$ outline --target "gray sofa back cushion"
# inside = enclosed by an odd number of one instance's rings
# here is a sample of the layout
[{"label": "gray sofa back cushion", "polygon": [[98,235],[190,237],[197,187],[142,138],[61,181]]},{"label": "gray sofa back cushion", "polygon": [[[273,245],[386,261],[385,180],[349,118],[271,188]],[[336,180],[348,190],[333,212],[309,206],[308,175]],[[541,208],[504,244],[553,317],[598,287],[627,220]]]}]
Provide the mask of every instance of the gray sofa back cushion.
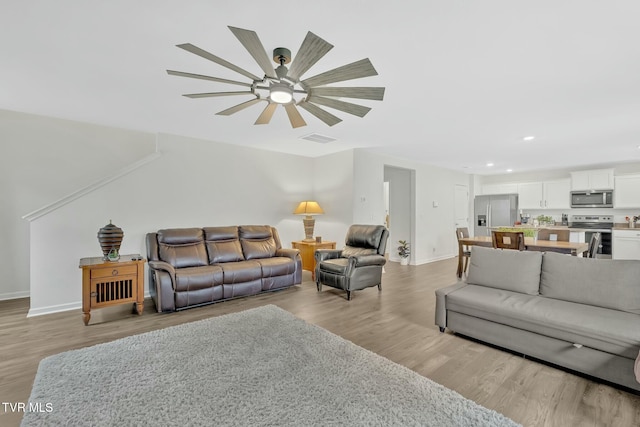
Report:
[{"label": "gray sofa back cushion", "polygon": [[168,263],[177,268],[194,267],[208,265],[207,253],[205,248],[203,232],[200,228],[184,228],[182,229],[171,229],[159,230],[157,233],[159,255],[159,259]]},{"label": "gray sofa back cushion", "polygon": [[209,258],[209,264],[240,261],[244,260],[244,258],[239,240],[238,227],[234,226],[228,226],[224,227],[204,227],[205,240]]},{"label": "gray sofa back cushion", "polygon": [[504,250],[476,246],[472,246],[469,271],[467,279],[467,283],[534,295],[539,295],[539,290],[542,256],[542,252],[530,251]]},{"label": "gray sofa back cushion", "polygon": [[543,258],[541,280],[541,294],[547,297],[640,314],[640,261],[626,260],[594,259],[569,256],[550,252],[545,254]]}]

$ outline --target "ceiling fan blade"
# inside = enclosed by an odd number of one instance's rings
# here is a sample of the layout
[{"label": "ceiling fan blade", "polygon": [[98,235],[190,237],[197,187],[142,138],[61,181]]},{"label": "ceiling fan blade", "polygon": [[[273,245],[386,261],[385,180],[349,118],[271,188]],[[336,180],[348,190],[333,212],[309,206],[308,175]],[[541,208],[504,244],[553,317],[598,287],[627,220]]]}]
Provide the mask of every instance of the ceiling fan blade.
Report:
[{"label": "ceiling fan blade", "polygon": [[248,83],[237,81],[220,78],[209,76],[178,71],[168,70],[166,71],[170,75],[199,79],[212,81],[224,83],[233,84],[247,87],[251,87],[253,85],[250,83]]},{"label": "ceiling fan blade", "polygon": [[272,61],[267,54],[260,40],[254,31],[228,26],[228,27],[247,50],[255,60],[265,73],[266,76],[273,78],[277,78],[274,68],[271,61]]},{"label": "ceiling fan blade", "polygon": [[301,127],[302,126],[306,126],[306,123],[303,118],[300,114],[295,104],[292,102],[287,104],[283,104],[289,118],[291,124],[293,128]]},{"label": "ceiling fan blade", "polygon": [[251,91],[232,91],[230,92],[217,92],[203,93],[187,94],[182,95],[190,98],[198,98],[217,97],[224,96],[247,95],[256,95]]},{"label": "ceiling fan blade", "polygon": [[254,124],[258,125],[259,124],[268,124],[270,121],[276,109],[278,104],[272,102],[267,105]]},{"label": "ceiling fan blade", "polygon": [[315,105],[304,101],[298,104],[298,106],[304,109],[318,118],[327,124],[327,125],[332,126],[342,121],[343,120]]},{"label": "ceiling fan blade", "polygon": [[371,76],[377,75],[377,72],[367,57],[365,59],[330,70],[300,82],[303,87],[307,89],[318,86],[323,86],[332,83]]},{"label": "ceiling fan blade", "polygon": [[382,101],[384,96],[385,88],[383,87],[318,87],[310,89],[310,93],[320,96],[342,97],[364,99],[377,100]]},{"label": "ceiling fan blade", "polygon": [[355,104],[333,99],[319,96],[310,96],[307,100],[307,102],[315,103],[339,110],[360,117],[364,117],[371,109],[371,108]]},{"label": "ceiling fan blade", "polygon": [[255,81],[261,81],[261,78],[229,62],[212,54],[189,43],[177,45],[178,47],[192,53],[214,62],[218,64],[241,74]]},{"label": "ceiling fan blade", "polygon": [[261,99],[257,98],[242,103],[222,111],[216,113],[216,115],[220,115],[229,116],[235,113],[262,101]]},{"label": "ceiling fan blade", "polygon": [[287,77],[297,82],[301,76],[328,52],[334,47],[334,46],[317,36],[311,32],[308,32],[290,66]]}]

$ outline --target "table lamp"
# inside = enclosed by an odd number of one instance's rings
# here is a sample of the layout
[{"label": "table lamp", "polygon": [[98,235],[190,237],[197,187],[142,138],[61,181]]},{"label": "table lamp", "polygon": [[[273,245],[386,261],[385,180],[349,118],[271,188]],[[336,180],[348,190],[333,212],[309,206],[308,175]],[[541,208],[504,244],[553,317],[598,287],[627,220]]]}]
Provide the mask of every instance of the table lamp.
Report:
[{"label": "table lamp", "polygon": [[293,213],[297,215],[306,215],[303,219],[304,228],[305,232],[305,241],[314,241],[313,237],[315,220],[312,215],[319,215],[325,213],[316,201],[302,201],[296,208]]}]

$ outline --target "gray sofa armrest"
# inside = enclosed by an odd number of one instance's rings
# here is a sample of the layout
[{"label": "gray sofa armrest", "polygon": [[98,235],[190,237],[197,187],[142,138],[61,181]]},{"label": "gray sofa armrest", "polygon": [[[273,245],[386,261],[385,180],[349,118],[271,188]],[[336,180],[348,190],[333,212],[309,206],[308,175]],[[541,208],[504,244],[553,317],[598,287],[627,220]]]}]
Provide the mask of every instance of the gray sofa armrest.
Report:
[{"label": "gray sofa armrest", "polygon": [[381,255],[362,255],[358,256],[350,256],[350,264],[353,257],[355,263],[355,267],[368,266],[381,266],[385,265],[386,261],[385,257]]},{"label": "gray sofa armrest", "polygon": [[435,320],[435,324],[439,326],[441,331],[444,331],[444,329],[447,325],[446,304],[446,296],[451,293],[463,288],[467,286],[467,283],[464,281],[458,281],[458,282],[449,286],[442,288],[436,290],[436,301]]},{"label": "gray sofa armrest", "polygon": [[324,260],[340,258],[342,254],[342,250],[332,249],[317,249],[314,255],[316,262],[324,261]]}]

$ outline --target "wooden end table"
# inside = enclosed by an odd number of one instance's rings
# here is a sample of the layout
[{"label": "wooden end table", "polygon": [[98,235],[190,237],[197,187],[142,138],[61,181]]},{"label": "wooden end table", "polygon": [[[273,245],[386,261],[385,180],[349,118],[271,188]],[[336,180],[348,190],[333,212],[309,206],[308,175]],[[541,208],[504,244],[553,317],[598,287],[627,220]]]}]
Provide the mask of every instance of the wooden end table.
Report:
[{"label": "wooden end table", "polygon": [[120,304],[131,303],[138,315],[142,314],[144,306],[144,265],[146,260],[137,254],[121,256],[118,261],[106,261],[101,257],[80,258],[79,268],[82,268],[83,279],[82,284],[82,304],[83,320],[86,326],[89,322],[91,309],[107,307]]},{"label": "wooden end table", "polygon": [[310,241],[302,240],[304,241],[296,241],[292,242],[292,247],[299,250],[301,257],[303,270],[311,271],[313,280],[315,280],[315,269],[316,265],[315,258],[315,253],[316,249],[336,249],[336,242],[326,241],[318,242],[314,240]]}]

